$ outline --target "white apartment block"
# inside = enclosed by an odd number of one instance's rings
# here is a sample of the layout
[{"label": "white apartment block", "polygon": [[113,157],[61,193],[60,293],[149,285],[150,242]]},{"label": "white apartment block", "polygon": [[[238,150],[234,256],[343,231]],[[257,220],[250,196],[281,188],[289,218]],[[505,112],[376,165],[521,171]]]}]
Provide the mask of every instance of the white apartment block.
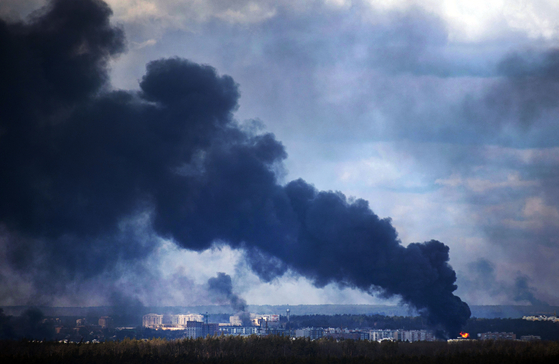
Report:
[{"label": "white apartment block", "polygon": [[164,327],[170,327],[183,328],[187,326],[187,322],[203,322],[204,316],[200,314],[187,314],[169,315],[167,314],[163,315],[151,313],[143,316],[142,323],[143,327],[149,328],[156,329]]}]

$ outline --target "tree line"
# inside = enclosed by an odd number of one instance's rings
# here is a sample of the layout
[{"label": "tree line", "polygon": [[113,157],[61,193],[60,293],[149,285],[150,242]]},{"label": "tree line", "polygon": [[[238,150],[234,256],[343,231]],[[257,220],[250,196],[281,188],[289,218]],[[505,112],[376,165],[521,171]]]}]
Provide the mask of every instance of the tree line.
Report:
[{"label": "tree line", "polygon": [[413,343],[393,342],[375,342],[355,340],[336,341],[331,339],[309,340],[275,336],[261,337],[255,336],[243,337],[223,336],[195,339],[169,340],[161,339],[141,340],[127,339],[120,341],[98,343],[98,344],[21,341],[0,340],[0,363],[54,363],[58,364],[73,363],[89,364],[118,363],[171,363],[259,363],[263,364],[288,363],[449,363],[455,364],[516,363],[559,363],[559,342],[553,341],[532,342],[504,341],[471,341],[454,343],[440,342],[417,342]]}]

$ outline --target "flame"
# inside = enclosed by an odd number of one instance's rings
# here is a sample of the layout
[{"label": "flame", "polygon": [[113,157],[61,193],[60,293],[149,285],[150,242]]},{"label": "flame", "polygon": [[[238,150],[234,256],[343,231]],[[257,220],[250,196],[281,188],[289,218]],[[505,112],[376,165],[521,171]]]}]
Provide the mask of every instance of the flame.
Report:
[{"label": "flame", "polygon": [[469,334],[468,333],[460,332],[460,336],[463,338],[468,338],[469,336]]}]

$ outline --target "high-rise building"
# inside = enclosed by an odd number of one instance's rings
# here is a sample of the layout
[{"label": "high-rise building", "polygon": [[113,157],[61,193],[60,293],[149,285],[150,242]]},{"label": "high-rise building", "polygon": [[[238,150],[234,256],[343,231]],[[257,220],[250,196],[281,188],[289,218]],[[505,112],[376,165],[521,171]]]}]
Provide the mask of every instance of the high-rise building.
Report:
[{"label": "high-rise building", "polygon": [[[175,315],[165,314],[163,315],[151,313],[150,314],[144,315],[142,323],[143,327],[155,329],[180,329],[188,327],[188,324],[192,322],[202,323],[204,318],[202,314],[181,314]],[[189,326],[193,328],[192,324]]]},{"label": "high-rise building", "polygon": [[143,327],[150,328],[156,328],[162,325],[163,323],[163,315],[156,314],[154,313],[149,313],[151,314],[144,315],[143,318],[142,323]]}]

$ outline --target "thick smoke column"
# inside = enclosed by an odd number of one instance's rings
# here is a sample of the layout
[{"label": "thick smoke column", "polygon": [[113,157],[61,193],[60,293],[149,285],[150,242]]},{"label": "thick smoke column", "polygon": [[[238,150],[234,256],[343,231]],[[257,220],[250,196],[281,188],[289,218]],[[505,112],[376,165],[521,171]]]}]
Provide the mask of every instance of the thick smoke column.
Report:
[{"label": "thick smoke column", "polygon": [[234,293],[233,294],[233,289],[231,277],[225,273],[221,272],[218,272],[217,276],[213,277],[208,280],[208,286],[210,291],[227,299],[232,308],[238,311],[246,311],[246,307],[247,305],[246,301]]},{"label": "thick smoke column", "polygon": [[217,276],[209,279],[208,284],[209,292],[213,293],[220,297],[225,298],[241,319],[243,323],[243,326],[250,326],[250,316],[247,310],[247,304],[245,300],[233,292],[233,287],[231,277],[225,273],[221,272],[218,272]]},{"label": "thick smoke column", "polygon": [[0,78],[0,170],[0,222],[4,225],[0,237],[9,264],[24,273],[30,266],[47,273],[34,275],[36,287],[52,290],[55,282],[73,281],[110,271],[118,261],[141,259],[150,253],[150,244],[122,226],[147,213],[149,229],[154,235],[172,239],[183,248],[200,251],[207,249],[217,240],[245,250],[252,268],[263,280],[270,280],[290,269],[312,280],[317,287],[335,283],[387,296],[397,295],[424,314],[433,325],[455,335],[471,314],[467,305],[454,295],[456,275],[449,265],[448,246],[435,240],[403,247],[389,219],[379,219],[364,200],[348,200],[342,193],[319,191],[301,179],[281,186],[274,174],[288,154],[272,134],[255,134],[240,127],[233,120],[239,97],[238,87],[230,76],[220,76],[211,67],[176,58],[151,61],[137,91],[107,91],[107,62],[123,50],[123,33],[109,24],[110,9],[100,0],[55,0],[29,23],[8,24],[0,21]]}]

